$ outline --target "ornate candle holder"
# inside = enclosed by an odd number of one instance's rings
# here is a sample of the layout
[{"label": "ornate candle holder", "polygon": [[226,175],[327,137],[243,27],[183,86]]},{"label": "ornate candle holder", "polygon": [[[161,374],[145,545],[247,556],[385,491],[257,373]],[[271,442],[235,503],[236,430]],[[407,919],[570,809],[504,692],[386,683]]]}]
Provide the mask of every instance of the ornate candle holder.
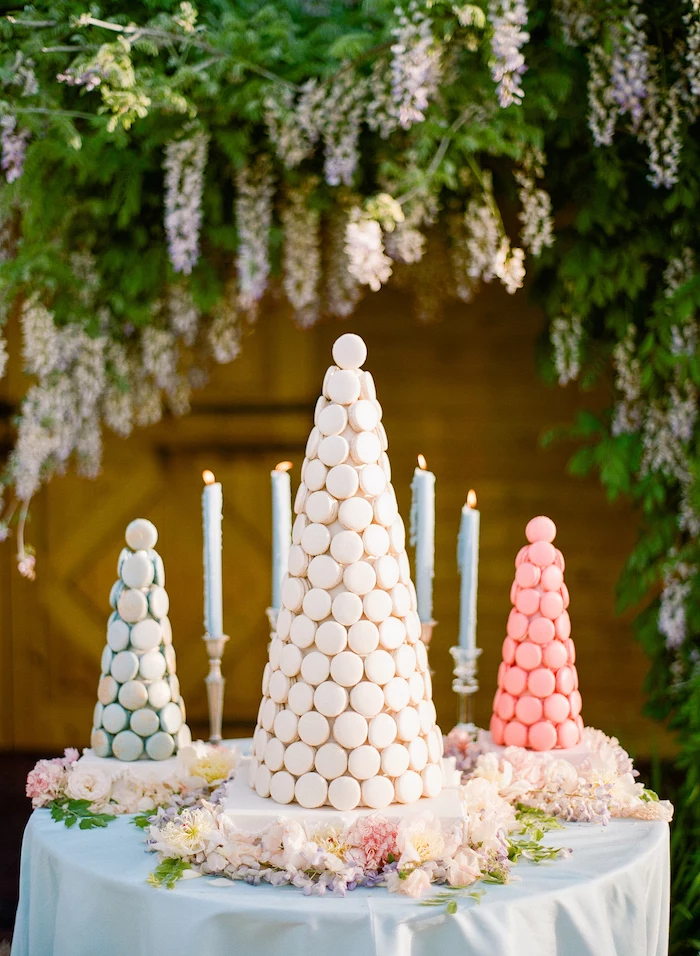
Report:
[{"label": "ornate candle holder", "polygon": [[480,648],[467,648],[457,645],[449,649],[455,663],[452,689],[458,696],[459,705],[457,726],[466,731],[472,738],[476,738],[478,730],[473,721],[473,696],[479,689],[477,678],[477,663],[481,652]]},{"label": "ornate candle holder", "polygon": [[221,661],[226,643],[230,638],[226,635],[215,637],[206,634],[204,638],[209,659],[209,672],[205,680],[207,690],[210,730],[210,744],[221,744],[225,679],[221,671]]}]

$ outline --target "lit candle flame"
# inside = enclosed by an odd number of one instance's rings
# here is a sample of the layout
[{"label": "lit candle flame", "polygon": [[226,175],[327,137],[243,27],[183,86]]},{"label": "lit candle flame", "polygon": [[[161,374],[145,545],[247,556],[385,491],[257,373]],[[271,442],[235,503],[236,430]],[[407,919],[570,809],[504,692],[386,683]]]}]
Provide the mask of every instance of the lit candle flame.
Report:
[{"label": "lit candle flame", "polygon": [[420,453],[417,458],[418,466],[421,470],[427,470],[427,463],[425,457]]},{"label": "lit candle flame", "polygon": [[210,485],[216,482],[215,475],[209,470],[205,470],[202,474],[203,481],[206,485]]},{"label": "lit candle flame", "polygon": [[293,463],[290,461],[283,461],[278,463],[275,467],[274,471],[287,472],[293,467]]},{"label": "lit candle flame", "polygon": [[468,493],[466,499],[466,503],[468,507],[472,509],[476,508],[477,500],[475,491],[472,488]]}]

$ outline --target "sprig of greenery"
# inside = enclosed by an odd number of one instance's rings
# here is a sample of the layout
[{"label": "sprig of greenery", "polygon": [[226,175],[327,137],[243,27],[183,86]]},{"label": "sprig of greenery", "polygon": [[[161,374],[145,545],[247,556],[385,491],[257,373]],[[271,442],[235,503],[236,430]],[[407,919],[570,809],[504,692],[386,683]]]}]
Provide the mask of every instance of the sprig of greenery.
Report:
[{"label": "sprig of greenery", "polygon": [[165,858],[157,865],[155,869],[148,877],[146,881],[148,885],[159,888],[173,889],[186,871],[191,869],[191,865],[186,861],[176,858]]},{"label": "sprig of greenery", "polygon": [[90,809],[90,802],[86,800],[77,800],[71,799],[65,800],[59,799],[51,802],[48,806],[51,812],[52,819],[58,822],[63,822],[68,829],[78,824],[79,828],[84,830],[96,828],[104,828],[117,817],[107,813],[96,813]]},{"label": "sprig of greenery", "polygon": [[437,893],[430,897],[420,901],[420,906],[433,907],[440,907],[444,906],[448,914],[453,915],[458,911],[458,905],[456,896],[462,899],[470,899],[479,904],[486,891],[482,889],[469,889],[468,887],[456,886],[446,886],[444,890]]}]

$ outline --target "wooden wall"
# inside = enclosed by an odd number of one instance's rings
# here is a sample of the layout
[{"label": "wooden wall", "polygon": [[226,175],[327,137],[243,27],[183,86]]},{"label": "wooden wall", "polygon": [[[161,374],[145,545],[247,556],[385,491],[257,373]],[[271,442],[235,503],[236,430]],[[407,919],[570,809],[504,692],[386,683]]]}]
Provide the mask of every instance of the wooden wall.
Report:
[{"label": "wooden wall", "polygon": [[[565,555],[586,722],[616,734],[637,754],[669,753],[673,743],[660,729],[640,716],[646,663],[627,626],[613,613],[615,580],[635,536],[635,516],[623,506],[610,507],[595,479],[583,482],[566,475],[567,447],[543,451],[538,442],[547,425],[569,420],[577,408],[602,398],[544,387],[535,374],[532,348],[543,321],[523,296],[510,297],[490,288],[470,307],[453,305],[438,325],[417,325],[405,296],[389,290],[368,298],[350,322],[324,324],[306,333],[295,329],[286,310],[273,304],[261,318],[237,362],[216,370],[209,387],[197,396],[192,415],[137,432],[129,441],[107,438],[103,476],[94,484],[72,476],[54,480],[35,502],[29,538],[38,546],[38,579],[31,584],[14,573],[12,544],[0,545],[0,747],[48,749],[88,742],[111,586],[126,523],[136,515],[150,517],[160,529],[159,549],[165,562],[180,677],[192,724],[204,731],[206,654],[201,640],[202,592],[200,508],[201,470],[210,467],[225,486],[225,626],[231,638],[224,657],[227,726],[242,729],[255,719],[266,649],[270,567],[269,471],[280,458],[293,459],[295,486],[314,407],[335,335],[349,328],[365,337],[389,436],[394,481],[404,519],[408,519],[409,485],[417,453],[423,453],[437,476],[436,630],[431,653],[438,713],[445,730],[455,719],[449,648],[457,640],[458,584],[455,554],[460,511],[467,489],[475,487],[482,515],[478,641],[483,648],[476,716],[487,723],[507,616],[514,555],[524,542],[524,525],[533,514],[548,513],[559,525],[558,543]],[[15,371],[0,398],[16,400],[23,384]]]}]

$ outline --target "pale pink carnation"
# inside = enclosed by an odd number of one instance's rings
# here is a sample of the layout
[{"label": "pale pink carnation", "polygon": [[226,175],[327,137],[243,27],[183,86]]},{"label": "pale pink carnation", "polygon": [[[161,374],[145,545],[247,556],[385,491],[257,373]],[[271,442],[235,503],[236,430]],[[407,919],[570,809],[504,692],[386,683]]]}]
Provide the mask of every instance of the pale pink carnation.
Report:
[{"label": "pale pink carnation", "polygon": [[380,814],[373,814],[358,819],[348,832],[347,842],[351,848],[347,853],[353,862],[365,869],[380,870],[387,864],[389,855],[398,857],[397,842],[398,821],[388,819]]},{"label": "pale pink carnation", "polygon": [[32,799],[32,806],[36,808],[46,806],[52,801],[63,796],[66,780],[66,774],[61,757],[56,760],[40,760],[28,775],[26,785],[26,796]]},{"label": "pale pink carnation", "polygon": [[66,748],[64,752],[64,759],[66,763],[70,765],[74,763],[78,760],[80,756],[78,748]]}]

